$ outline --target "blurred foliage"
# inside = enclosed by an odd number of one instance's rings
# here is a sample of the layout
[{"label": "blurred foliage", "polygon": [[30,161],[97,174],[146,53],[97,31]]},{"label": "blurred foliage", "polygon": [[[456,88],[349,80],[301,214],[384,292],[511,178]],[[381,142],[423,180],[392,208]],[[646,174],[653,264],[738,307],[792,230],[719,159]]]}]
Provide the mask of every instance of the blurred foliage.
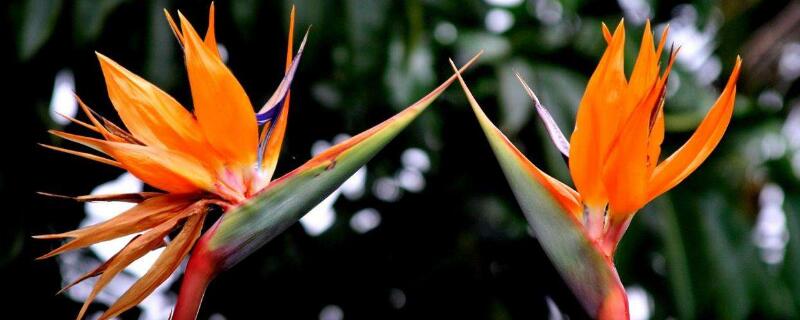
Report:
[{"label": "blurred foliage", "polygon": [[[217,1],[218,38],[230,54],[228,64],[257,105],[266,100],[281,79],[287,19],[291,2],[298,6],[298,31],[314,25],[293,90],[291,119],[279,172],[285,172],[306,160],[315,141],[366,129],[426,93],[449,75],[448,56],[460,62],[484,48],[481,64],[464,74],[481,104],[511,140],[534,162],[565,182],[569,180],[567,168],[546,137],[512,72],[521,72],[564,130],[570,131],[583,88],[604,47],[599,23],[616,24],[624,15],[628,29],[628,63],[631,67],[645,17],[651,17],[657,32],[669,21],[675,43],[684,47],[672,77],[666,106],[668,133],[664,148],[666,155],[681,146],[712,104],[738,53],[745,59],[734,119],[720,146],[695,174],[639,213],[619,248],[617,263],[624,285],[642,287],[650,296],[636,307],[648,306],[652,318],[795,318],[800,316],[800,105],[798,98],[800,62],[800,1],[745,1],[695,0],[680,4],[654,0],[587,1],[521,0],[516,1],[448,0],[227,1]],[[346,318],[458,318],[505,319],[542,318],[560,310],[573,319],[585,316],[527,228],[522,214],[460,90],[452,88],[368,165],[367,194],[357,200],[343,199],[336,202],[337,219],[329,230],[314,238],[297,225],[211,285],[200,318],[219,313],[229,319],[252,318],[254,312],[269,318],[318,318],[325,306],[338,305]],[[45,133],[56,126],[48,111],[55,73],[67,68],[75,74],[76,92],[100,113],[115,119],[93,51],[102,52],[160,86],[189,106],[190,96],[178,46],[163,17],[162,9],[180,10],[200,28],[205,28],[207,1],[133,0],[15,0],[2,3],[3,68],[8,84],[0,190],[7,208],[1,230],[0,268],[4,285],[15,293],[2,303],[14,311],[32,303],[40,307],[23,309],[30,318],[63,318],[77,311],[79,304],[63,295],[53,296],[62,283],[57,260],[33,261],[56,244],[31,240],[30,235],[74,229],[83,217],[82,205],[35,196],[37,190],[73,195],[89,193],[94,186],[118,176],[120,171],[36,147],[37,141],[62,145]],[[411,146],[428,152],[432,169],[424,175],[426,188],[420,192],[404,191],[398,201],[385,201],[373,195],[373,184],[400,168],[400,155]],[[381,212],[381,225],[363,235],[352,230],[348,223],[355,212],[368,206]]]}]

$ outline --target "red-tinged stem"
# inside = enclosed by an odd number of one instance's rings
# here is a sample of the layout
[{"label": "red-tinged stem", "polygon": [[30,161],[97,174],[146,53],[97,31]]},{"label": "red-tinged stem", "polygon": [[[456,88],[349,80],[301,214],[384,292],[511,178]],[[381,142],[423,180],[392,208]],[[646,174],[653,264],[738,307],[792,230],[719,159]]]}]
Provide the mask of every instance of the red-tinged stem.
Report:
[{"label": "red-tinged stem", "polygon": [[625,215],[624,217],[612,216],[609,220],[608,227],[601,242],[601,246],[604,254],[609,257],[613,257],[619,242],[629,226],[633,215]]},{"label": "red-tinged stem", "polygon": [[177,302],[172,317],[173,320],[195,320],[198,314],[201,303],[206,289],[209,284],[216,274],[215,270],[211,266],[206,254],[199,252],[192,253],[192,255],[187,266],[181,285]]},{"label": "red-tinged stem", "polygon": [[607,262],[612,269],[615,277],[615,283],[610,289],[598,311],[597,316],[597,320],[629,320],[630,318],[628,301],[626,292],[618,276],[615,268],[611,259],[607,258]]}]

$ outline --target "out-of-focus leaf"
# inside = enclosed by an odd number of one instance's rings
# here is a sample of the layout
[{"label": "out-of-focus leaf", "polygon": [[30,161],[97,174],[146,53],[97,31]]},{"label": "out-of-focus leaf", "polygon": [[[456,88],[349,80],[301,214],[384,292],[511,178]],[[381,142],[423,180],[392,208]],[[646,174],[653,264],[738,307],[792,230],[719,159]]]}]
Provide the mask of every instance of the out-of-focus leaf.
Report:
[{"label": "out-of-focus leaf", "polygon": [[704,117],[718,96],[713,91],[698,84],[691,75],[684,72],[679,69],[675,69],[670,75],[670,85],[679,85],[677,91],[666,98],[665,113],[666,120],[665,123],[667,131],[687,131],[694,130]]},{"label": "out-of-focus leaf", "polygon": [[786,223],[789,234],[784,263],[782,273],[782,277],[792,293],[795,305],[800,306],[800,275],[800,247],[800,198],[793,196],[787,197]]},{"label": "out-of-focus leaf", "polygon": [[733,246],[725,231],[725,224],[722,218],[722,214],[728,214],[723,201],[718,193],[705,196],[699,210],[701,216],[698,220],[701,225],[700,229],[704,237],[705,253],[709,260],[708,284],[713,286],[710,293],[715,304],[717,315],[722,319],[745,319],[751,309],[752,305],[747,289],[747,277],[742,271]]},{"label": "out-of-focus leaf", "polygon": [[168,8],[168,4],[166,0],[151,0],[148,5],[148,18],[149,22],[148,31],[149,43],[159,45],[153,45],[147,46],[145,65],[145,73],[147,78],[156,83],[162,88],[172,88],[178,79],[176,75],[181,73],[180,64],[176,53],[178,42],[172,33],[167,31],[169,27],[164,16],[164,8]]},{"label": "out-of-focus leaf", "polygon": [[233,20],[237,27],[237,31],[248,37],[252,36],[253,31],[256,30],[255,25],[258,18],[258,14],[262,11],[262,5],[268,2],[255,0],[239,0],[237,1],[227,1],[230,5],[230,9]]},{"label": "out-of-focus leaf", "polygon": [[103,26],[108,15],[113,12],[115,8],[126,0],[77,0],[74,5],[73,27],[76,43],[82,44],[96,39],[103,29]]},{"label": "out-of-focus leaf", "polygon": [[686,254],[686,250],[681,233],[681,229],[674,209],[668,195],[664,195],[654,201],[654,205],[657,209],[657,216],[661,223],[659,223],[666,261],[667,274],[676,308],[680,319],[694,319],[696,314],[694,293],[692,291],[692,281],[687,259]]},{"label": "out-of-focus leaf", "polygon": [[480,50],[485,50],[482,58],[481,63],[490,63],[497,62],[504,58],[507,58],[511,50],[511,45],[508,39],[503,37],[485,32],[466,32],[462,35],[459,35],[456,45],[456,57],[460,60],[464,60],[473,52]]},{"label": "out-of-focus leaf", "polygon": [[21,21],[21,25],[18,33],[17,46],[18,53],[21,60],[26,60],[33,56],[46,42],[50,38],[58,19],[58,15],[61,10],[63,1],[61,0],[31,0],[26,2],[22,9],[23,16]]},{"label": "out-of-focus leaf", "polygon": [[405,105],[411,102],[413,98],[418,95],[422,88],[429,88],[434,78],[431,48],[428,41],[420,38],[414,43],[409,44],[405,42],[398,36],[395,36],[389,44],[389,60],[386,66],[385,75],[385,83],[389,90],[390,97],[395,105]]},{"label": "out-of-focus leaf", "polygon": [[[554,265],[590,316],[603,318],[603,307],[623,304],[626,312],[628,303],[623,301],[624,291],[611,261],[606,259],[585,234],[580,224],[571,213],[564,210],[546,189],[534,176],[532,172],[535,168],[488,118],[477,103],[464,82],[461,82],[470,104],[526,217],[541,245]],[[624,315],[617,312],[615,319]]]},{"label": "out-of-focus leaf", "polygon": [[380,49],[380,44],[387,42],[385,30],[386,26],[385,22],[391,12],[391,2],[384,0],[347,0],[345,2],[347,17],[350,24],[346,31],[348,32],[350,49],[350,57],[349,61],[356,74],[362,74],[379,65],[384,58],[384,51]]},{"label": "out-of-focus leaf", "polygon": [[[229,268],[237,263],[289,227],[330,194],[370,159],[435,100],[456,78],[451,77],[432,92],[400,113],[376,126],[327,150],[293,171],[276,180],[247,203],[227,213],[203,236],[195,252],[201,254],[193,254],[192,259],[210,254],[222,270]],[[462,69],[467,67],[475,61],[476,57],[465,65]]]},{"label": "out-of-focus leaf", "polygon": [[499,123],[502,130],[511,136],[515,136],[529,121],[533,110],[530,100],[521,87],[519,82],[514,75],[517,71],[527,78],[531,76],[531,67],[525,62],[519,59],[515,59],[500,65],[496,70],[496,76],[499,88],[498,93],[499,104],[501,108],[500,121]]},{"label": "out-of-focus leaf", "polygon": [[16,258],[22,250],[24,243],[25,237],[21,230],[15,230],[4,233],[5,240],[11,240],[8,242],[6,242],[7,247],[0,255],[0,267],[4,266],[8,263]]}]

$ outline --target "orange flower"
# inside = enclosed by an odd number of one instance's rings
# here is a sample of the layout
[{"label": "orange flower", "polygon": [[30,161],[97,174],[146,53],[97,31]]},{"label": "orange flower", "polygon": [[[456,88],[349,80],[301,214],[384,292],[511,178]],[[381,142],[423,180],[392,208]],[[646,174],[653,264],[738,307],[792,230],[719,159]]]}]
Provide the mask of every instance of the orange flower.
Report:
[{"label": "orange flower", "polygon": [[536,169],[540,182],[546,186],[565,209],[575,214],[585,225],[591,239],[601,239],[607,255],[611,255],[633,214],[650,201],[677,185],[697,168],[709,155],[720,141],[731,119],[736,93],[736,83],[742,61],[739,57],[722,93],[692,136],[680,149],[660,163],[658,161],[664,136],[664,118],[663,107],[668,76],[678,50],[671,51],[664,73],[660,73],[660,59],[669,28],[664,29],[660,42],[656,47],[648,20],[637,59],[629,79],[624,72],[625,29],[622,21],[613,34],[603,24],[603,32],[608,46],[588,83],[578,110],[575,128],[568,145],[559,148],[568,157],[569,167],[577,192]]},{"label": "orange flower", "polygon": [[[46,147],[122,168],[162,192],[76,197],[77,201],[125,201],[138,203],[135,207],[103,223],[64,233],[38,236],[40,240],[70,238],[69,242],[40,258],[45,258],[104,241],[141,232],[117,254],[94,270],[78,278],[73,284],[94,276],[100,276],[77,318],[82,318],[93,299],[113,278],[131,263],[153,249],[166,246],[165,250],[146,274],[140,279],[102,315],[102,319],[111,318],[138,304],[174,271],[189,252],[200,235],[207,211],[213,206],[225,208],[235,207],[262,189],[271,180],[285,131],[289,100],[289,85],[296,69],[305,39],[296,57],[292,58],[292,41],[294,14],[292,10],[286,62],[286,75],[275,93],[257,115],[245,91],[220,58],[214,33],[214,7],[212,3],[210,10],[209,25],[204,40],[179,12],[180,29],[167,13],[168,20],[178,40],[183,46],[195,113],[190,112],[165,92],[101,54],[97,54],[105,79],[109,97],[127,130],[99,116],[79,101],[90,122],[73,121],[101,135],[101,139],[81,136],[59,131],[51,131],[54,135],[95,149],[108,157],[50,146]],[[181,230],[167,245],[162,239],[176,229]]]}]

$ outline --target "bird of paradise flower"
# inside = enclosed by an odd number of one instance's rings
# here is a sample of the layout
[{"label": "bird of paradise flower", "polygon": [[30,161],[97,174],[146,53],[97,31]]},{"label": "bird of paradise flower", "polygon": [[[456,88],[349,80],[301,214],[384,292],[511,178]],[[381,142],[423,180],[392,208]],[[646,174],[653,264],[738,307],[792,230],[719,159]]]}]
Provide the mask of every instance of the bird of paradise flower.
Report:
[{"label": "bird of paradise flower", "polygon": [[[162,191],[73,197],[79,201],[120,201],[137,203],[135,207],[104,222],[69,232],[35,236],[39,239],[72,239],[39,259],[43,259],[111,239],[137,234],[122,250],[95,269],[81,276],[65,288],[92,277],[99,277],[77,316],[81,319],[99,292],[118,274],[134,261],[156,248],[166,247],[151,268],[102,314],[100,319],[112,318],[137,305],[171,275],[192,250],[173,315],[173,319],[192,319],[196,317],[205,288],[216,274],[231,267],[295,222],[342,183],[405,127],[455,80],[454,75],[420,100],[386,121],[331,148],[279,179],[272,180],[286,128],[290,98],[290,87],[308,36],[307,31],[295,57],[292,49],[295,9],[291,11],[285,74],[276,91],[259,111],[255,112],[246,93],[219,56],[214,29],[214,6],[212,2],[206,35],[202,39],[185,17],[178,12],[180,28],[165,10],[167,19],[183,50],[191,90],[194,113],[190,112],[168,94],[101,54],[97,54],[105,79],[109,97],[125,127],[118,126],[99,115],[78,99],[89,121],[69,120],[101,135],[101,139],[52,130],[53,135],[93,148],[104,156],[47,145],[45,147],[90,159],[126,170],[153,187]],[[203,234],[202,229],[209,211],[216,207],[225,212],[218,221]],[[177,231],[167,244],[164,238]],[[476,55],[464,68],[476,60]]]},{"label": "bird of paradise flower", "polygon": [[553,119],[521,77],[517,76],[531,99],[552,140],[567,161],[576,190],[546,174],[529,161],[486,116],[459,74],[459,80],[486,136],[527,218],[545,251],[589,314],[598,319],[629,319],[627,298],[613,263],[615,249],[635,213],[650,201],[674,187],[700,166],[721,140],[732,116],[741,59],[737,57],[733,70],[722,93],[688,141],[670,156],[658,163],[665,129],[663,107],[668,76],[678,50],[672,50],[664,72],[660,74],[660,60],[668,32],[666,27],[659,44],[655,46],[649,20],[646,25],[637,59],[629,79],[624,72],[625,23],[620,22],[613,35],[603,23],[602,30],[608,46],[588,83],[579,107],[574,132],[568,141]]}]

